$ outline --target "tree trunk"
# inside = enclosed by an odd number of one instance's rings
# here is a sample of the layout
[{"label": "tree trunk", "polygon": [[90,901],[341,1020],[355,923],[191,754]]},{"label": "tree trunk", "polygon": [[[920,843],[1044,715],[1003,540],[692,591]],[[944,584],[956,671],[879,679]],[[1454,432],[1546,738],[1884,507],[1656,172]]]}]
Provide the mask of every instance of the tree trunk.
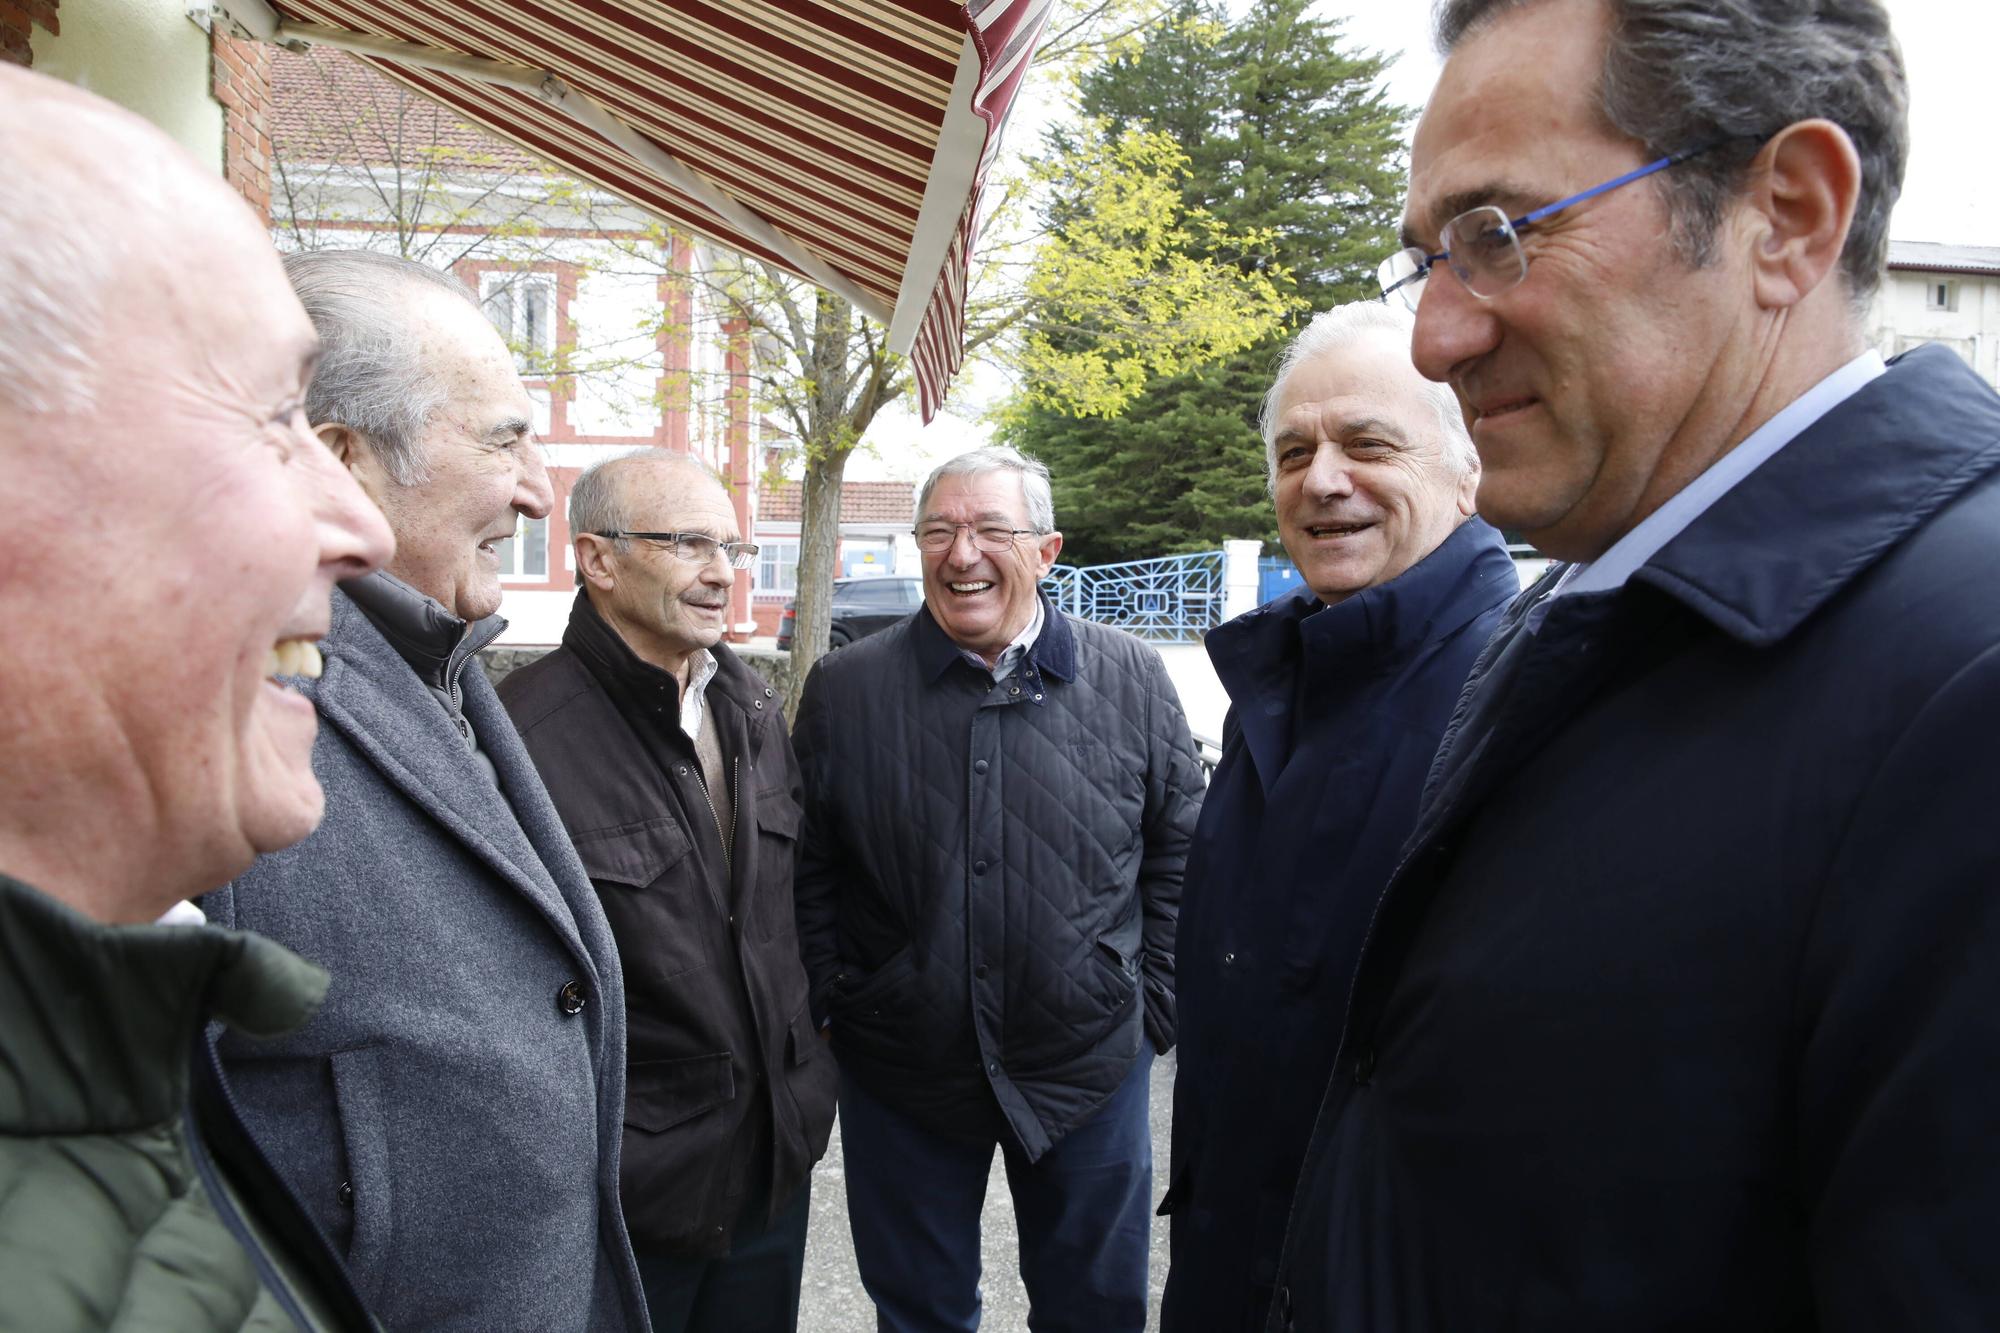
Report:
[{"label": "tree trunk", "polygon": [[806,676],[813,663],[827,652],[830,627],[830,607],[839,529],[842,482],[852,445],[844,448],[809,448],[803,484],[799,556],[796,570],[795,619],[789,675],[783,695],[788,723],[795,715]]}]

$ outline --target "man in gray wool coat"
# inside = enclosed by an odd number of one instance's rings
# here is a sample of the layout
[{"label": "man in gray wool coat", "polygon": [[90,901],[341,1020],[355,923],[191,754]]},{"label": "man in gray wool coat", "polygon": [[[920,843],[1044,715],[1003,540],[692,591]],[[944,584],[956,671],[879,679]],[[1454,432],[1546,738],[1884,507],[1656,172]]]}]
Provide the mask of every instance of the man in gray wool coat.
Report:
[{"label": "man in gray wool coat", "polygon": [[647,1318],[617,1194],[625,1073],[625,1008],[620,965],[605,917],[536,771],[473,655],[502,631],[496,544],[552,508],[552,490],[531,431],[531,407],[506,346],[462,285],[416,262],[350,251],[291,256],[286,270],[325,348],[305,406],[311,426],[388,517],[398,548],[388,567],[336,589],[322,678],[303,685],[322,719],[313,764],[326,792],[326,818],[314,836],[257,866],[203,904],[216,922],[263,932],[330,970],[334,985],[318,1016],[288,1039],[254,1044],[225,1036],[219,1048],[247,1123],[345,1260],[386,1327],[432,1330],[644,1330]]}]

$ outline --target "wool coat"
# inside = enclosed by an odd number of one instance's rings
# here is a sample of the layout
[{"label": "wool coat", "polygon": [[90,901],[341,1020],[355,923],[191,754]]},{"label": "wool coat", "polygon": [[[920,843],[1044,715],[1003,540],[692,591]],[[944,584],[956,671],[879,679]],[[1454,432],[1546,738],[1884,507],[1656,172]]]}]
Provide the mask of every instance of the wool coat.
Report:
[{"label": "wool coat", "polygon": [[317,832],[203,901],[212,921],[264,933],[333,973],[323,1008],[295,1034],[256,1044],[225,1035],[219,1046],[244,1118],[321,1228],[342,1252],[365,1299],[391,1330],[644,1330],[644,1302],[619,1206],[618,1174],[625,1078],[624,994],[617,953],[601,907],[511,721],[476,664],[461,676],[462,708],[498,778],[489,779],[437,698],[345,592],[336,589],[323,678],[303,684],[321,719],[313,766],[326,791],[326,814]]},{"label": "wool coat", "polygon": [[829,1017],[842,1072],[934,1133],[983,1138],[1011,1135],[1031,1162],[1098,1112],[1121,1084],[1148,1038],[1162,1053],[1174,1042],[1174,946],[1182,870],[1202,787],[1185,718],[1158,652],[1127,633],[1067,617],[1044,601],[1045,626],[1014,673],[999,681],[951,642],[926,610],[820,660],[808,678],[794,733],[806,790],[806,830],[796,891],[801,939],[817,1011]]},{"label": "wool coat", "polygon": [[730,845],[725,848],[694,744],[681,727],[682,697],[674,676],[636,656],[580,592],[560,648],[509,675],[499,690],[565,821],[619,943],[628,992],[628,1095],[622,1156],[623,1202],[635,1245],[643,1252],[720,1255],[740,1215],[754,1208],[764,1225],[803,1187],[828,1141],[834,1116],[835,1062],[811,1022],[793,909],[793,884],[801,816],[799,777],[775,691],[724,644],[711,649],[718,667],[703,692],[703,727],[714,729],[725,765]]},{"label": "wool coat", "polygon": [[1378,906],[1292,1217],[1271,1327],[1307,1331],[1996,1329],[2000,1317],[2000,823],[2000,398],[1949,351],[1925,348],[1898,360],[1725,493],[1615,590],[1545,598],[1552,574],[1508,613],[1444,741],[1408,852]]},{"label": "wool coat", "polygon": [[1396,578],[1328,606],[1304,586],[1211,631],[1206,647],[1231,701],[1218,766],[1209,783],[1184,882],[1178,961],[1181,1047],[1175,1083],[1170,1188],[1160,1210],[1172,1217],[1171,1264],[1161,1311],[1166,1333],[1246,1333],[1263,1325],[1297,1172],[1328,1075],[1366,922],[1414,823],[1423,780],[1477,655],[1521,585],[1499,533],[1476,517],[1462,523],[1429,555]]}]

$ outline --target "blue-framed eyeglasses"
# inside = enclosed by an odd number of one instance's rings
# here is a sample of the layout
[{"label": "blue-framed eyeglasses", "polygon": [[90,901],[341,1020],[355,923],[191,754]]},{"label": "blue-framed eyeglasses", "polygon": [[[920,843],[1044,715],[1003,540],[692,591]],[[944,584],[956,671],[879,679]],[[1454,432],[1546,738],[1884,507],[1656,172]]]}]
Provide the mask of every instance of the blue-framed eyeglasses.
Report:
[{"label": "blue-framed eyeglasses", "polygon": [[1416,247],[1404,249],[1382,262],[1377,273],[1384,299],[1394,296],[1415,312],[1432,267],[1442,260],[1472,294],[1488,300],[1518,284],[1525,276],[1529,262],[1518,241],[1520,233],[1559,212],[1720,147],[1727,139],[1671,154],[1580,193],[1510,219],[1502,208],[1492,205],[1471,209],[1452,218],[1440,231],[1441,251],[1431,255]]}]

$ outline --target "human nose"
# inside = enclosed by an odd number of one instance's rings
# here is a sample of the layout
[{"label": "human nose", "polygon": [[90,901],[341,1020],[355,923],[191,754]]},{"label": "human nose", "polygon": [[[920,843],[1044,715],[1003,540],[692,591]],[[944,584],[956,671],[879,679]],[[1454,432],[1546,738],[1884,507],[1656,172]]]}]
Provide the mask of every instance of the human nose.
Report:
[{"label": "human nose", "polygon": [[521,454],[523,459],[512,507],[530,519],[545,518],[553,509],[553,489],[539,446],[531,441],[522,443]]},{"label": "human nose", "polygon": [[1412,363],[1425,378],[1442,383],[1451,382],[1453,371],[1493,350],[1499,340],[1499,324],[1490,301],[1477,297],[1447,262],[1434,263],[1418,297],[1411,349]]},{"label": "human nose", "polygon": [[1334,443],[1324,443],[1317,448],[1305,474],[1304,485],[1310,497],[1318,501],[1341,498],[1353,493],[1354,487],[1350,464],[1344,450]]},{"label": "human nose", "polygon": [[954,527],[951,545],[946,552],[948,560],[958,567],[965,568],[977,563],[984,555],[974,539],[974,531],[971,526],[962,524]]},{"label": "human nose", "polygon": [[316,463],[308,484],[316,487],[315,512],[320,564],[335,582],[359,577],[387,564],[394,556],[395,540],[386,518],[351,474],[317,438],[308,434],[297,447]]}]

